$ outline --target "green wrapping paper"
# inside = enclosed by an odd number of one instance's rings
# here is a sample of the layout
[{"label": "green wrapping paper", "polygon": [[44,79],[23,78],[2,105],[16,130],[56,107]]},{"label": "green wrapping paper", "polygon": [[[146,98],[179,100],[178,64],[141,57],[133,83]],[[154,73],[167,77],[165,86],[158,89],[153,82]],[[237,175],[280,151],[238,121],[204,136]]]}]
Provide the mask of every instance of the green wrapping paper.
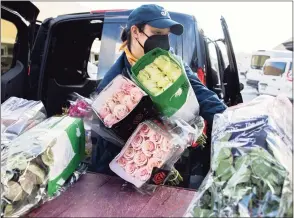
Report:
[{"label": "green wrapping paper", "polygon": [[55,131],[59,133],[56,138],[57,138],[56,142],[51,148],[53,156],[53,164],[49,167],[48,188],[48,195],[51,196],[56,192],[59,187],[63,185],[66,180],[68,179],[78,166],[83,159],[85,155],[85,132],[83,122],[81,119],[78,119],[69,117],[65,117],[57,123],[52,129],[55,133]]},{"label": "green wrapping paper", "polygon": [[192,123],[199,113],[199,105],[194,92],[187,78],[183,64],[178,61],[170,52],[157,48],[146,54],[138,60],[131,70],[133,80],[149,95],[159,111],[165,116],[170,117],[178,117],[189,123]]}]

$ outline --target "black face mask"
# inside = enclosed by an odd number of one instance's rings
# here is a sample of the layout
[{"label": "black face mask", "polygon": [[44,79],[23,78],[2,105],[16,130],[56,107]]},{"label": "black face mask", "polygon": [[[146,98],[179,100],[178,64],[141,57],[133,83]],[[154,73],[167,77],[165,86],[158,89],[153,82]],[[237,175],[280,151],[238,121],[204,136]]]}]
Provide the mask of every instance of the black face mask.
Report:
[{"label": "black face mask", "polygon": [[143,47],[140,42],[137,40],[140,45],[144,50],[144,52],[145,54],[152,50],[156,48],[161,48],[161,49],[169,51],[170,47],[169,39],[168,35],[156,35],[148,36],[143,32],[148,38],[145,42]]}]

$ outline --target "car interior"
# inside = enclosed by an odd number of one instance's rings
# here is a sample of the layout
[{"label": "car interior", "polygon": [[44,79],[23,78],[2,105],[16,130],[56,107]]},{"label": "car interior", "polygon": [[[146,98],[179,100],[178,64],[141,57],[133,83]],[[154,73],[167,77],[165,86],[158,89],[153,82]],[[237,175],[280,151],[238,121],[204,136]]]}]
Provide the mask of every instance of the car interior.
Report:
[{"label": "car interior", "polygon": [[6,10],[2,10],[1,19],[7,22],[9,22],[12,26],[14,23],[17,33],[15,40],[10,46],[9,57],[5,59],[1,60],[1,65],[6,65],[6,71],[1,71],[1,103],[2,103],[12,96],[20,97],[24,97],[25,93],[25,81],[27,80],[27,76],[25,66],[27,66],[28,56],[27,52],[28,50],[28,29],[26,25],[18,15],[11,13],[8,9]]},{"label": "car interior", "polygon": [[48,48],[48,55],[44,64],[44,75],[41,86],[43,87],[44,93],[42,93],[42,97],[45,103],[48,115],[49,116],[62,113],[62,107],[66,106],[69,94],[76,91],[82,95],[87,96],[94,91],[97,85],[97,81],[90,79],[87,71],[87,67],[91,49],[94,40],[97,38],[101,40],[102,30],[102,23],[93,23],[89,20],[79,20],[77,21],[65,21],[53,25],[50,38],[50,42]]}]

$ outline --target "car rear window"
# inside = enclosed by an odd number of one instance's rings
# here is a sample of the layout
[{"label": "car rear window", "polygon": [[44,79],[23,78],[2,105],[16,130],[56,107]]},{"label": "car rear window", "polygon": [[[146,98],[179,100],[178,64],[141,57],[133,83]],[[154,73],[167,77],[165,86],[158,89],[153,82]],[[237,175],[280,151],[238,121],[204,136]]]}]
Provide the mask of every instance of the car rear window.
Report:
[{"label": "car rear window", "polygon": [[284,73],[286,66],[287,63],[285,62],[269,62],[265,64],[264,69],[264,75],[279,76],[280,76]]}]

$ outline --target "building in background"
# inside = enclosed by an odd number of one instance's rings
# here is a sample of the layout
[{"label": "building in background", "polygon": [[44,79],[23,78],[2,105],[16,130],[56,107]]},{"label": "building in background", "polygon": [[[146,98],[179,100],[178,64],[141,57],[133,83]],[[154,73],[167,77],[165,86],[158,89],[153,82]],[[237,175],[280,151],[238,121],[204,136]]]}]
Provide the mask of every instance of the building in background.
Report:
[{"label": "building in background", "polygon": [[290,38],[284,42],[275,47],[274,50],[289,50],[293,52],[293,37]]}]

